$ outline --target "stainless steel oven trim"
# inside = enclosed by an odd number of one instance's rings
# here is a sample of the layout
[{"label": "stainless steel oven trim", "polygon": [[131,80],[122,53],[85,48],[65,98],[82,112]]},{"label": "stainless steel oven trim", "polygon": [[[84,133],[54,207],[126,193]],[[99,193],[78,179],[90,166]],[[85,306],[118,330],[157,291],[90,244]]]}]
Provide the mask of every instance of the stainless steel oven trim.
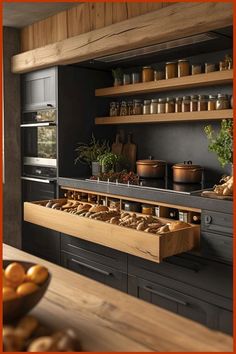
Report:
[{"label": "stainless steel oven trim", "polygon": [[40,166],[57,167],[57,159],[44,158],[32,157],[24,157],[24,165]]},{"label": "stainless steel oven trim", "polygon": [[40,123],[29,123],[21,124],[20,127],[23,128],[37,127],[52,126],[56,126],[56,123],[54,122],[44,122]]},{"label": "stainless steel oven trim", "polygon": [[43,183],[49,184],[50,183],[55,183],[56,180],[44,179],[29,177],[21,177],[22,180],[31,181]]}]

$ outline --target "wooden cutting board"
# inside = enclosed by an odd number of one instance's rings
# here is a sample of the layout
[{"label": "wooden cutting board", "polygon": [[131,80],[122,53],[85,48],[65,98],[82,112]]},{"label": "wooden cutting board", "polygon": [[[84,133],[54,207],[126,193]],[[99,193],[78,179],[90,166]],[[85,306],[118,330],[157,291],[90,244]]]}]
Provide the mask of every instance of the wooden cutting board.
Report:
[{"label": "wooden cutting board", "polygon": [[136,167],[136,163],[137,147],[132,141],[132,135],[130,134],[128,134],[128,140],[126,144],[124,144],[123,151],[123,153],[122,153],[127,159],[129,163],[129,170],[131,171],[135,171]]},{"label": "wooden cutting board", "polygon": [[112,149],[111,149],[114,154],[121,155],[122,153],[123,148],[123,144],[120,141],[120,135],[118,134],[116,134],[116,138],[115,141],[112,145]]}]

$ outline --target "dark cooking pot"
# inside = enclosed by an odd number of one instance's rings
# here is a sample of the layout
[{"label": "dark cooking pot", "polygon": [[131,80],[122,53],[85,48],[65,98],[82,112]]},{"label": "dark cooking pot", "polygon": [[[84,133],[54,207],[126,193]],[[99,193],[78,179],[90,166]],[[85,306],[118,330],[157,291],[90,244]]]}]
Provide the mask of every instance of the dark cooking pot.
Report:
[{"label": "dark cooking pot", "polygon": [[172,166],[173,172],[173,182],[182,183],[201,183],[202,179],[202,175],[203,169],[200,165],[194,165],[193,166],[192,161],[184,161],[184,163],[182,163],[176,164]]},{"label": "dark cooking pot", "polygon": [[164,178],[165,176],[166,163],[165,161],[157,160],[152,160],[152,158],[150,156],[149,159],[143,160],[138,160],[136,163],[137,169],[137,173],[139,177],[144,178]]}]

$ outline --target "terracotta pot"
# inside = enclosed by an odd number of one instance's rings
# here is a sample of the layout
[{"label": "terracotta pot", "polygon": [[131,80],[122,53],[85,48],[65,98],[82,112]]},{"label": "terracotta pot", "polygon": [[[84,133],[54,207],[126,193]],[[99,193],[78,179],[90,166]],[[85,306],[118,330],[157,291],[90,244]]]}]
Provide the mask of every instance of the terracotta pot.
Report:
[{"label": "terracotta pot", "polygon": [[144,178],[163,178],[165,177],[166,163],[165,161],[157,160],[152,160],[151,157],[149,159],[143,160],[138,160],[136,163],[137,169],[137,173],[139,177]]},{"label": "terracotta pot", "polygon": [[182,183],[201,183],[202,179],[203,168],[199,165],[194,165],[193,166],[192,161],[184,161],[184,163],[182,163],[176,164],[172,166],[173,172],[173,182]]}]

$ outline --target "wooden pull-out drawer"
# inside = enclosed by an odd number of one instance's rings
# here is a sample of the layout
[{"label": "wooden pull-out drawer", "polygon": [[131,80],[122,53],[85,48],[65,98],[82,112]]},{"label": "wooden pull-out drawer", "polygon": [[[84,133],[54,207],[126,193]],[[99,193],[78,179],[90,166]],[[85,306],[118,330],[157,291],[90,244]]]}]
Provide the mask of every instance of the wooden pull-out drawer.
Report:
[{"label": "wooden pull-out drawer", "polygon": [[199,246],[200,230],[199,226],[193,226],[176,231],[163,234],[153,234],[107,223],[104,222],[67,213],[63,211],[45,207],[46,201],[32,203],[24,202],[24,220],[45,227],[73,236],[124,252],[133,255],[159,263],[163,258],[191,250]]}]

